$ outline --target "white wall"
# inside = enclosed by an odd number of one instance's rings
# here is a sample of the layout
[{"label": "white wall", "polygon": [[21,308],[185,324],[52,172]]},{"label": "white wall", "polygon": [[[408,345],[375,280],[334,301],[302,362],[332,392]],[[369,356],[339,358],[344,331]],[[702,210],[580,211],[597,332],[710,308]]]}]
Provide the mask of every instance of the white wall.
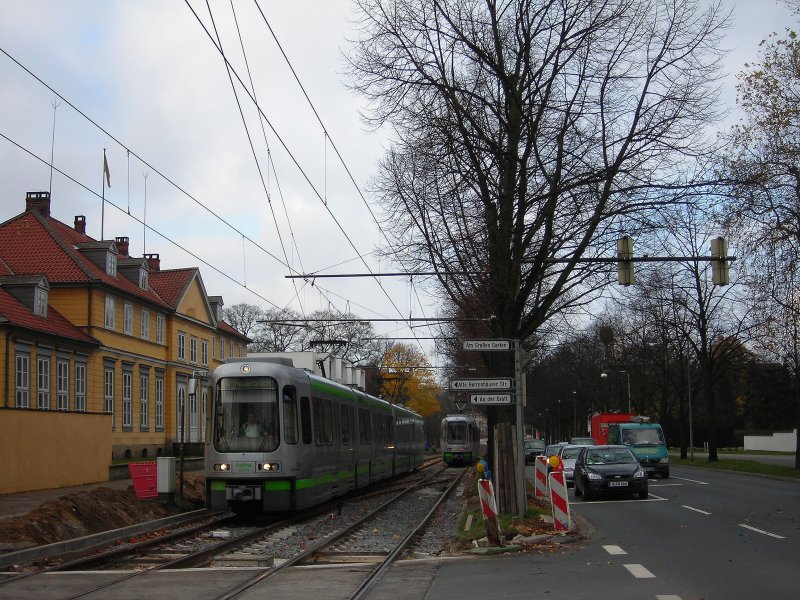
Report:
[{"label": "white wall", "polygon": [[777,451],[783,451],[792,452],[796,450],[797,438],[797,429],[792,433],[776,433],[769,435],[762,436],[748,435],[744,435],[744,450],[750,450]]}]

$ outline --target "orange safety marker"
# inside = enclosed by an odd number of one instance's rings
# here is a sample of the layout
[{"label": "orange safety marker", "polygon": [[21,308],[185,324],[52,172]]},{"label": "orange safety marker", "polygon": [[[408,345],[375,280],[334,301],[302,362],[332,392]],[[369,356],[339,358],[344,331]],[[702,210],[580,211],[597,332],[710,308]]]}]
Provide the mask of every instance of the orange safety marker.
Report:
[{"label": "orange safety marker", "polygon": [[572,526],[566,482],[562,466],[562,470],[556,470],[549,474],[548,478],[553,517],[554,528],[558,532],[571,530]]}]

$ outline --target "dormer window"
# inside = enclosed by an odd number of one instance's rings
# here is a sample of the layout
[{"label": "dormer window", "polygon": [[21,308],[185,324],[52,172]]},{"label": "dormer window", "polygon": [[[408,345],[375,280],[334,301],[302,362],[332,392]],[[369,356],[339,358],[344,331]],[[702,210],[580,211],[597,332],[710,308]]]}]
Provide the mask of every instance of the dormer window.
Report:
[{"label": "dormer window", "polygon": [[42,287],[37,286],[35,289],[34,306],[34,310],[35,314],[43,317],[47,317],[48,298],[48,294],[47,290]]},{"label": "dormer window", "polygon": [[111,276],[116,277],[117,271],[117,255],[110,251],[107,253],[106,268],[106,273]]},{"label": "dormer window", "polygon": [[139,271],[139,287],[146,290],[148,287],[148,273],[147,269],[141,268]]}]

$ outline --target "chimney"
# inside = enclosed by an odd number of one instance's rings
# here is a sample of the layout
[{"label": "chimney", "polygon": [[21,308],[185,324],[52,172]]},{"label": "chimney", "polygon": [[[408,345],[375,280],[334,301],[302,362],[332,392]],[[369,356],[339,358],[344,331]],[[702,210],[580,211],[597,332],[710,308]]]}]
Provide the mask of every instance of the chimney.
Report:
[{"label": "chimney", "polygon": [[119,258],[128,258],[129,243],[129,239],[126,235],[125,237],[115,237],[115,243],[117,247]]},{"label": "chimney", "polygon": [[159,254],[145,254],[144,256],[147,261],[150,272],[160,271],[160,261]]},{"label": "chimney", "polygon": [[74,230],[79,233],[85,235],[86,231],[86,217],[83,215],[76,215],[74,221]]},{"label": "chimney", "polygon": [[27,192],[26,197],[26,210],[37,210],[45,217],[50,217],[50,192]]}]

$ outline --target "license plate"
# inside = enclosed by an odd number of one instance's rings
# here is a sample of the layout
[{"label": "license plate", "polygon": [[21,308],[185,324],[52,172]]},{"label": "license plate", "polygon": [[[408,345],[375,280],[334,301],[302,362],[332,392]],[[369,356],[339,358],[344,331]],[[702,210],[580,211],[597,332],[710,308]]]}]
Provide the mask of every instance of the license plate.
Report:
[{"label": "license plate", "polygon": [[629,482],[625,481],[612,481],[610,482],[609,483],[609,487],[627,487]]}]

